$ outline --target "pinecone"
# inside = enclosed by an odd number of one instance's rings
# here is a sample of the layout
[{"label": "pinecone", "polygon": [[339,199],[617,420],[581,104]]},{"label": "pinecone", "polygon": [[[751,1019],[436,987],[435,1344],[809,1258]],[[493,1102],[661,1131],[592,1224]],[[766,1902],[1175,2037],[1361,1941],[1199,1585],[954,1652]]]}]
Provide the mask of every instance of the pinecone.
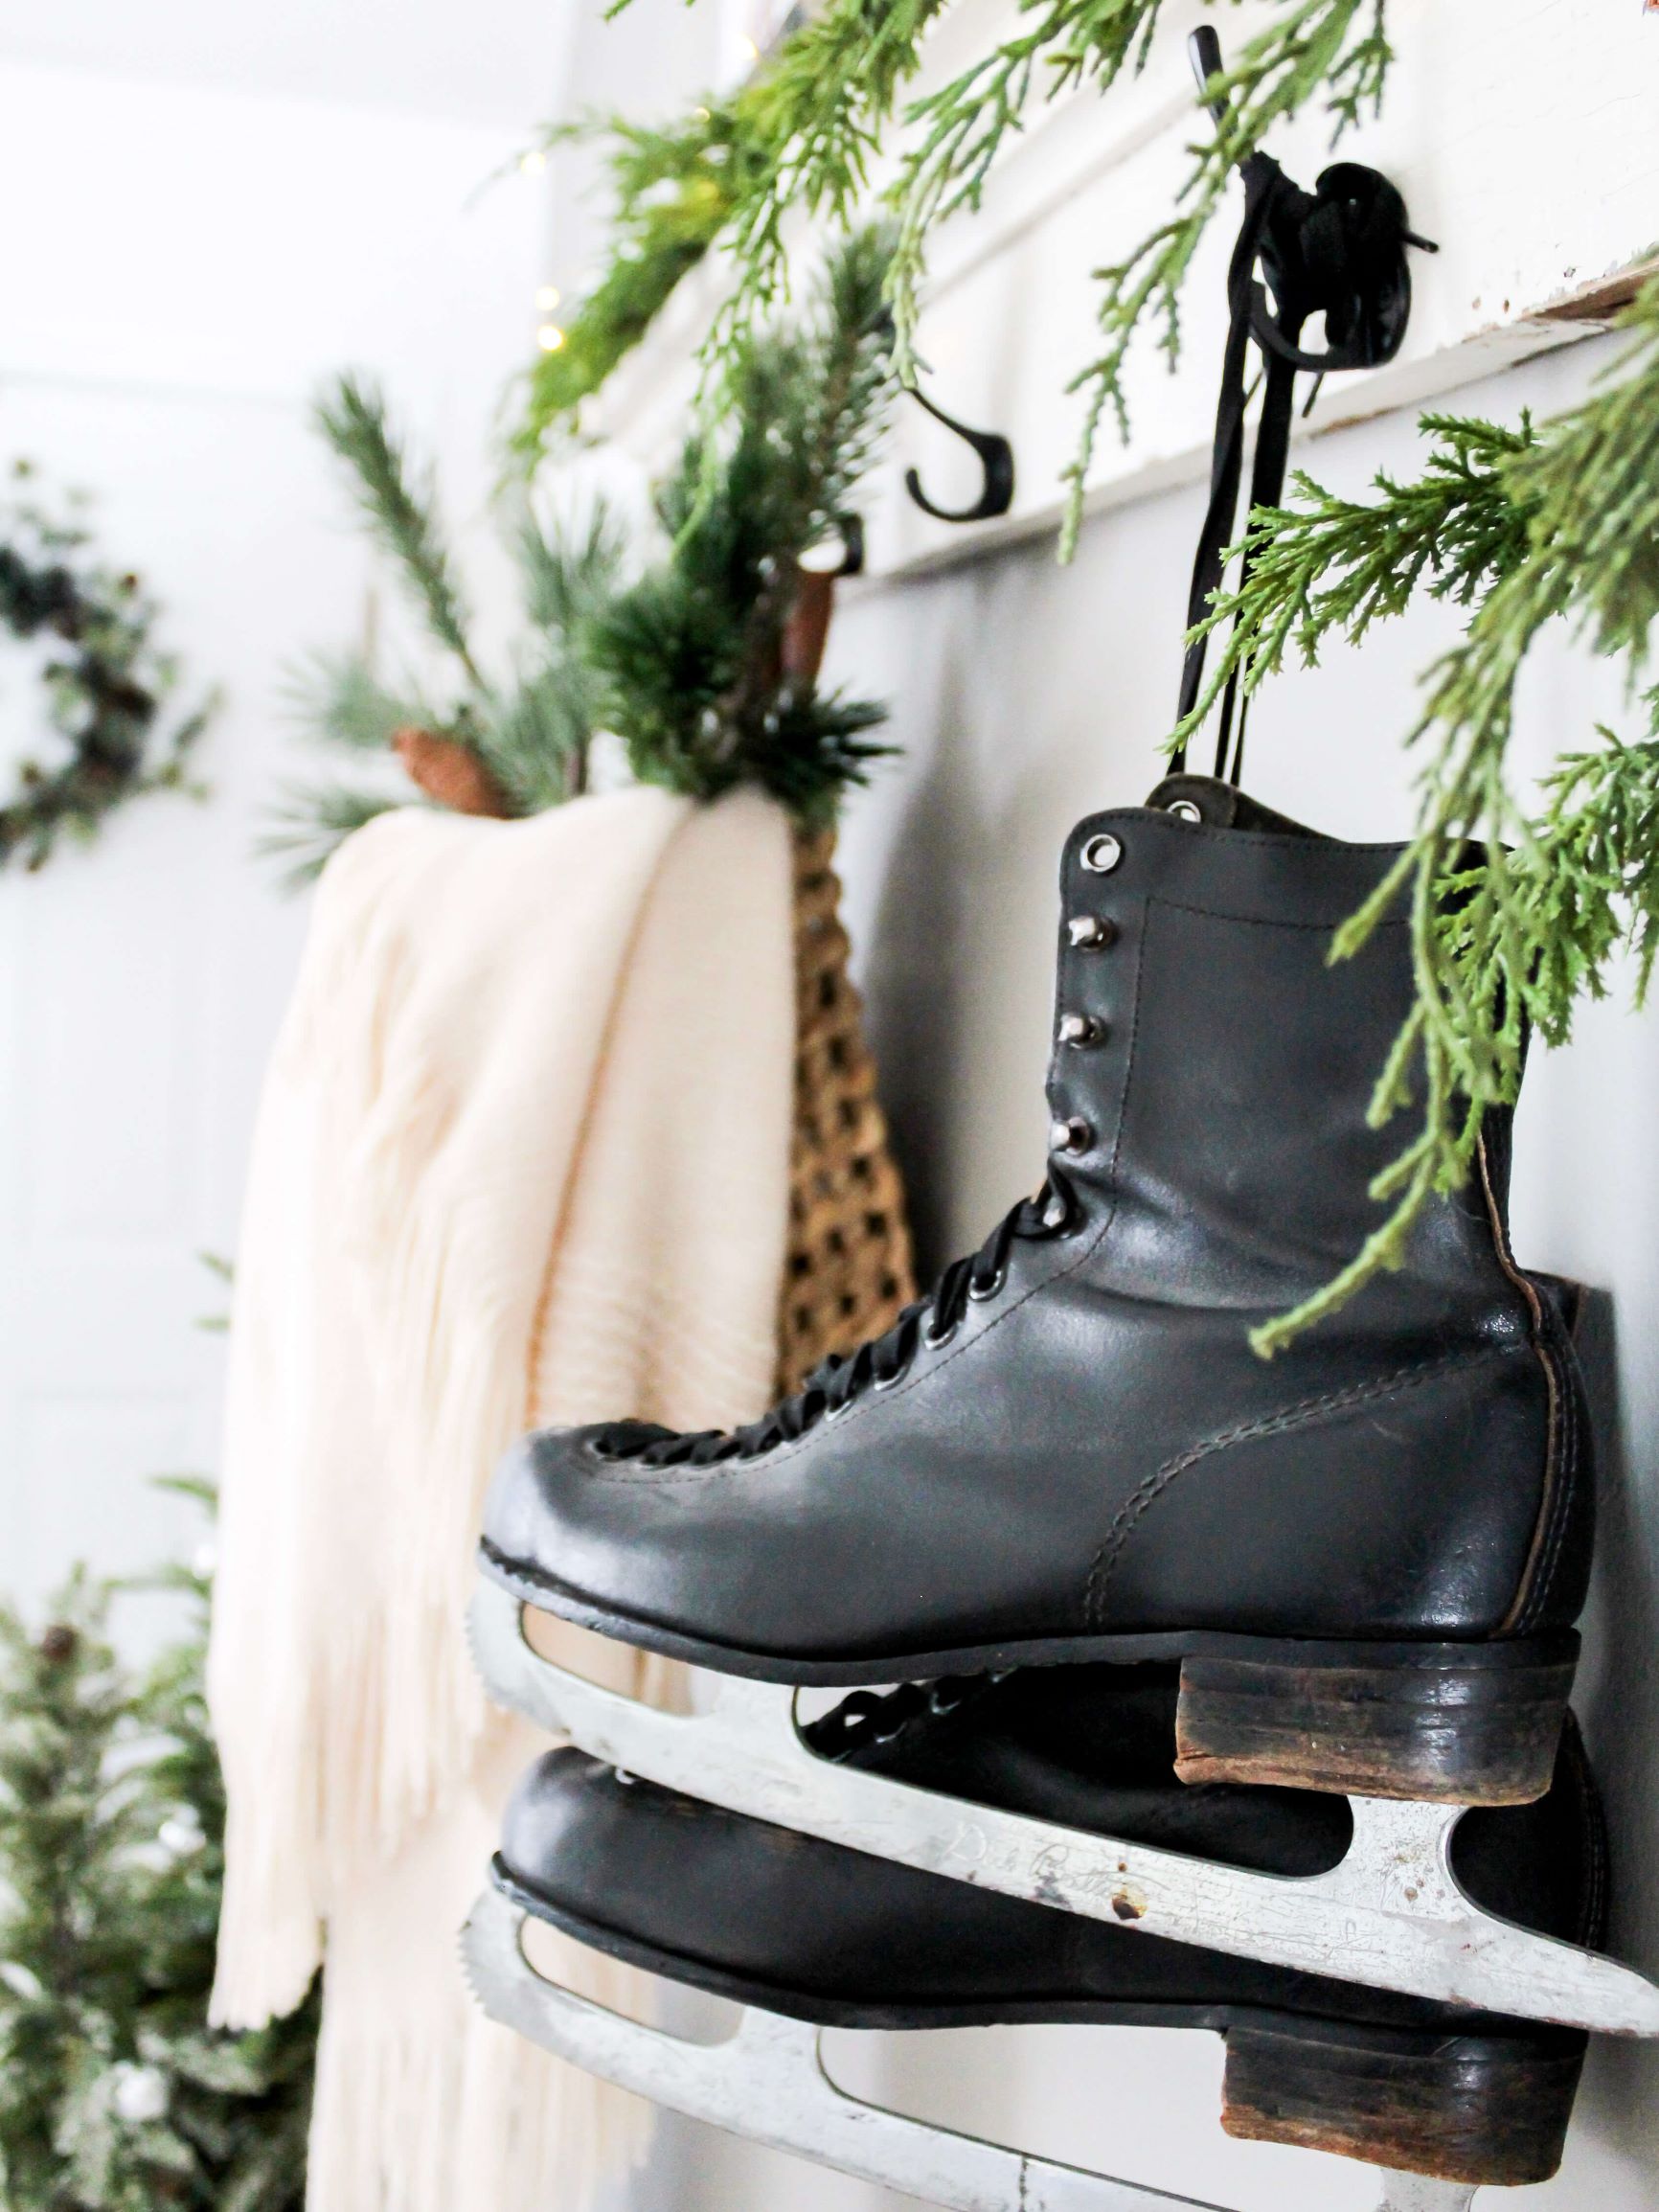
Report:
[{"label": "pinecone", "polygon": [[782,647],[783,673],[803,687],[815,683],[822,663],[832,609],[836,578],[832,573],[804,570],[798,574],[794,598],[784,627]]},{"label": "pinecone", "polygon": [[79,1646],[78,1632],[68,1625],[57,1624],[48,1628],[41,1637],[38,1648],[41,1656],[51,1664],[63,1664],[75,1655]]},{"label": "pinecone", "polygon": [[463,814],[500,819],[508,818],[511,810],[505,793],[480,757],[461,740],[407,725],[395,733],[392,741],[406,772],[420,789],[444,808]]}]

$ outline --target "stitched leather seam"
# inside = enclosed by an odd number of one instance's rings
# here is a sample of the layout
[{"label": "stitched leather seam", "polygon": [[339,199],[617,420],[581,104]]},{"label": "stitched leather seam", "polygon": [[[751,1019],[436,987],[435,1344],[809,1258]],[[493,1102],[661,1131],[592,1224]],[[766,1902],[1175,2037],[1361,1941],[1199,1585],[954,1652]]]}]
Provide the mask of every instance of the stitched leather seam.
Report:
[{"label": "stitched leather seam", "polygon": [[[933,1364],[922,1374],[913,1376],[882,1395],[895,1400],[943,1372],[953,1361],[989,1341],[996,1330],[1036,1293],[1076,1274],[1095,1256],[1110,1231],[1118,1208],[1114,1193],[1097,1234],[1083,1246],[1069,1265],[1044,1276],[995,1314],[982,1330]],[[666,1489],[700,1484],[714,1477],[777,1467],[817,1440],[816,1426],[788,1446],[761,1458],[727,1462],[677,1473],[622,1466],[609,1472],[602,1461],[585,1479],[624,1483],[654,1475],[654,1487]],[[1144,923],[1135,956],[1134,994],[1117,1123],[1108,1172],[1115,1171],[1120,1153],[1140,1030],[1141,986],[1145,930]],[[843,1418],[852,1420],[867,1412],[875,1401],[868,1398],[855,1401]]]},{"label": "stitched leather seam", "polygon": [[1584,1478],[1583,1453],[1585,1440],[1581,1406],[1570,1369],[1570,1343],[1564,1352],[1557,1343],[1558,1327],[1552,1312],[1548,1317],[1539,1312],[1541,1327],[1534,1347],[1545,1373],[1549,1401],[1549,1428],[1545,1450],[1545,1479],[1548,1494],[1536,1558],[1528,1562],[1517,1599],[1515,1627],[1522,1633],[1534,1629],[1549,1608],[1560,1558],[1578,1503],[1579,1487]]},{"label": "stitched leather seam", "polygon": [[1551,1494],[1542,1544],[1532,1573],[1523,1577],[1523,1601],[1517,1608],[1515,1627],[1522,1633],[1534,1629],[1548,1608],[1559,1559],[1571,1522],[1576,1489],[1580,1476],[1580,1427],[1577,1400],[1562,1361],[1556,1357],[1553,1346],[1541,1343],[1536,1349],[1546,1371],[1552,1402],[1551,1438],[1546,1447],[1546,1478]]},{"label": "stitched leather seam", "polygon": [[[1347,913],[1329,921],[1309,922],[1282,920],[1267,916],[1239,914],[1229,910],[1193,904],[1186,901],[1153,897],[1148,901],[1174,911],[1225,921],[1244,926],[1332,936],[1351,916]],[[1407,929],[1410,925],[1409,917],[1399,917],[1378,923],[1377,929]]]},{"label": "stitched leather seam", "polygon": [[1323,1418],[1415,1389],[1445,1374],[1511,1356],[1509,1351],[1495,1349],[1447,1355],[1398,1370],[1386,1377],[1303,1401],[1222,1431],[1163,1464],[1142,1481],[1120,1507],[1091,1565],[1084,1588],[1083,1616],[1086,1623],[1097,1627],[1107,1583],[1141,1518],[1176,1479],[1199,1463],[1232,1447],[1318,1424]]},{"label": "stitched leather seam", "polygon": [[1500,1268],[1524,1300],[1530,1315],[1529,1346],[1542,1368],[1547,1397],[1547,1418],[1541,1496],[1532,1542],[1509,1613],[1496,1631],[1501,1636],[1523,1633],[1533,1628],[1545,1608],[1556,1566],[1570,1520],[1578,1474],[1578,1406],[1566,1362],[1555,1356],[1549,1339],[1553,1332],[1539,1292],[1514,1261],[1493,1182],[1487,1131],[1483,1128],[1477,1149],[1482,1194]]}]

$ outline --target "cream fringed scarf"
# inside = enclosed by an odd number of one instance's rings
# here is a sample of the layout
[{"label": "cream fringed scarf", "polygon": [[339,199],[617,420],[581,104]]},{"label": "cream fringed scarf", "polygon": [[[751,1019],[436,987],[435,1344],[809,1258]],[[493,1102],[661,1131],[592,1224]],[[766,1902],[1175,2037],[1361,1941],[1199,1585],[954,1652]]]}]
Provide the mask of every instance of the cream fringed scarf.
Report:
[{"label": "cream fringed scarf", "polygon": [[[211,1690],[230,1804],[215,2018],[258,2023],[298,2002],[327,1945],[325,2020],[311,2151],[308,2212],[580,2212],[597,2176],[639,2154],[640,2109],[482,2020],[462,1986],[456,1933],[483,1877],[504,1794],[539,1746],[525,1726],[489,1712],[463,1636],[482,1494],[498,1453],[526,1427],[635,1414],[682,1427],[727,1425],[761,1410],[769,1393],[786,1220],[794,1022],[789,830],[778,809],[750,793],[702,808],[645,788],[582,800],[525,823],[482,822],[411,810],[386,816],[352,839],[324,875],[304,964],[262,1098],[238,1260]],[[615,1684],[668,1698],[673,1671],[561,1629]],[[626,1971],[572,1950],[571,1979],[600,1997],[626,1990]]]}]

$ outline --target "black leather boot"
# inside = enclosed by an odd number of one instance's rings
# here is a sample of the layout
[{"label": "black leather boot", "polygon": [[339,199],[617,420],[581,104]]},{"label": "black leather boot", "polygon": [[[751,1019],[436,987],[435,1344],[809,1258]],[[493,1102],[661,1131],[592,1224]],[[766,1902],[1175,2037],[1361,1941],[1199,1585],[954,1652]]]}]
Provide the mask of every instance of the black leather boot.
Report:
[{"label": "black leather boot", "polygon": [[1148,806],[1085,819],[1064,852],[1049,1180],[883,1338],[821,1370],[799,1395],[733,1435],[678,1436],[637,1423],[534,1435],[503,1466],[486,1509],[485,1568],[531,1603],[641,1645],[734,1673],[802,1684],[874,1683],[1026,1664],[1182,1656],[1182,1774],[1481,1804],[1522,1801],[1546,1788],[1572,1673],[1591,1538],[1591,1488],[1580,1383],[1558,1316],[1510,1257],[1505,1220],[1508,1116],[1491,1115],[1471,1185],[1429,1205],[1405,1261],[1269,1363],[1252,1353],[1246,1332],[1326,1284],[1381,1219],[1367,1190],[1411,1128],[1367,1126],[1373,1085],[1413,1000],[1405,919],[1387,922],[1353,961],[1329,964],[1330,934],[1380,880],[1399,848],[1338,843],[1264,813],[1227,786],[1183,776]]},{"label": "black leather boot", "polygon": [[[916,2028],[1014,2021],[1102,2022],[1212,2028],[1227,2037],[1223,2125],[1230,2131],[1478,2184],[1538,2182],[1557,2166],[1585,2042],[1584,2035],[1348,1985],[1067,1915],[716,1810],[563,1750],[550,1753],[526,1777],[509,1810],[493,1881],[517,1904],[592,1947],[706,1991],[809,2020],[859,2028]],[[1177,1671],[1084,1668],[856,1699],[816,1730],[821,1749],[920,1787],[1284,1876],[1310,1876],[1341,1859],[1350,1820],[1342,1801],[1299,1790],[1178,1786],[1170,1769]],[[1549,1796],[1529,1807],[1471,1812],[1453,1833],[1456,1872],[1475,1900],[1509,1918],[1579,1944],[1599,1941],[1605,1886],[1605,1851],[1594,1788],[1569,1721]]]}]

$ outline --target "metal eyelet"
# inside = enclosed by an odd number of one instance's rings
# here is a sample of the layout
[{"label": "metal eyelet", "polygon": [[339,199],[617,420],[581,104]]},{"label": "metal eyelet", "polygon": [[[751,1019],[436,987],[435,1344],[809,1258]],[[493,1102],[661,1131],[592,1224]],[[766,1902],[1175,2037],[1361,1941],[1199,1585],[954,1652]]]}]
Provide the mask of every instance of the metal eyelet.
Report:
[{"label": "metal eyelet", "polygon": [[877,1393],[891,1389],[903,1380],[907,1371],[903,1366],[890,1374],[873,1374],[871,1384],[872,1391]]},{"label": "metal eyelet", "polygon": [[1117,938],[1116,925],[1107,918],[1091,914],[1069,917],[1066,926],[1070,946],[1079,949],[1100,949],[1110,946]]},{"label": "metal eyelet", "polygon": [[1001,1266],[993,1276],[983,1283],[971,1277],[967,1287],[967,1295],[978,1303],[994,1298],[1002,1290],[1007,1279],[1007,1268]]},{"label": "metal eyelet", "polygon": [[921,1341],[928,1350],[940,1350],[949,1343],[956,1335],[961,1322],[956,1319],[946,1330],[936,1332],[930,1328],[922,1331]]},{"label": "metal eyelet", "polygon": [[1063,1015],[1058,1023],[1057,1034],[1058,1044],[1076,1049],[1082,1049],[1099,1043],[1103,1039],[1105,1033],[1104,1025],[1093,1016],[1075,1013]]},{"label": "metal eyelet", "polygon": [[1189,824],[1201,825],[1204,819],[1201,810],[1193,801],[1184,798],[1178,798],[1170,802],[1165,810],[1170,815]]},{"label": "metal eyelet", "polygon": [[1049,1135],[1051,1151],[1076,1156],[1088,1150],[1093,1140],[1093,1131],[1089,1124],[1080,1117],[1056,1118],[1051,1125]]},{"label": "metal eyelet", "polygon": [[1124,855],[1124,849],[1120,840],[1112,833],[1101,833],[1089,839],[1082,848],[1080,857],[1083,868],[1092,873],[1108,874],[1119,865]]}]

